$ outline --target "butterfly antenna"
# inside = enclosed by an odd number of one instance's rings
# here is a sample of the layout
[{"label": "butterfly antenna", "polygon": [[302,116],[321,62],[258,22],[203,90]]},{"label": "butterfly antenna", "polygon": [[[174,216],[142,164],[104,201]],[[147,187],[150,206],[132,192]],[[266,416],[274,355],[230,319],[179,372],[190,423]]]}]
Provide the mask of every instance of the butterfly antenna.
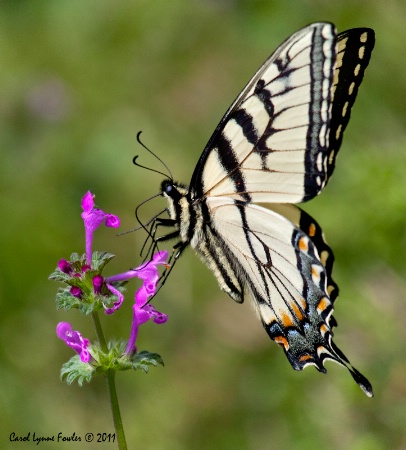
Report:
[{"label": "butterfly antenna", "polygon": [[160,162],[164,167],[168,173],[169,174],[166,174],[160,171],[142,165],[137,162],[138,155],[136,155],[133,159],[133,164],[137,166],[153,172],[158,173],[162,175],[171,180],[173,180],[173,177],[171,172],[169,168],[162,159],[153,152],[141,141],[140,136],[142,132],[143,131],[139,131],[137,135],[137,142],[146,150]]},{"label": "butterfly antenna", "polygon": [[143,224],[139,218],[138,213],[138,209],[143,205],[149,201],[155,198],[160,196],[160,194],[157,194],[147,199],[138,205],[135,210],[135,214],[137,221],[141,225],[137,227],[127,231],[122,232],[117,234],[119,236],[143,229],[147,231],[148,235],[150,235],[150,234],[146,227],[153,222],[156,218],[157,217],[165,211],[165,209],[161,211],[149,220],[147,223]]},{"label": "butterfly antenna", "polygon": [[140,225],[140,227],[144,229],[151,238],[151,236],[150,232],[147,228],[147,227],[151,222],[154,218],[147,223],[148,224],[143,224],[138,215],[138,211],[141,206],[153,199],[160,196],[162,194],[155,194],[155,195],[145,200],[138,205],[135,210],[135,216],[137,220]]}]

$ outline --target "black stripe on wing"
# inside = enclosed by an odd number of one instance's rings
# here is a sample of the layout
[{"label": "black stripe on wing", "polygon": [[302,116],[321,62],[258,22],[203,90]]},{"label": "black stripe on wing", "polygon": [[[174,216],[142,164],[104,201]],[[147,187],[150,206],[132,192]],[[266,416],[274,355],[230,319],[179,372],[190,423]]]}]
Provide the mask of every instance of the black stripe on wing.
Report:
[{"label": "black stripe on wing", "polygon": [[243,110],[239,110],[237,114],[235,115],[235,119],[238,124],[242,129],[244,135],[248,142],[254,146],[258,143],[260,137],[254,125],[253,118],[247,111]]},{"label": "black stripe on wing", "polygon": [[307,135],[307,142],[305,156],[305,165],[304,196],[303,201],[307,201],[317,195],[321,190],[324,187],[322,181],[325,177],[325,160],[328,156],[327,152],[326,131],[329,124],[327,111],[322,111],[325,100],[322,95],[323,90],[322,87],[325,82],[331,83],[334,65],[329,66],[329,73],[326,75],[324,66],[325,60],[321,58],[324,42],[320,35],[314,34],[313,41],[311,61],[312,67],[311,100],[309,103],[309,125]]},{"label": "black stripe on wing", "polygon": [[375,35],[373,30],[368,28],[358,28],[345,31],[339,34],[337,40],[337,59],[334,77],[332,97],[332,107],[329,138],[329,155],[327,171],[327,179],[332,175],[335,165],[335,159],[343,138],[343,134],[349,122],[352,107],[354,103],[366,69],[369,63],[372,52],[375,42]]},{"label": "black stripe on wing", "polygon": [[248,202],[252,200],[247,190],[242,172],[239,168],[240,166],[240,161],[237,156],[231,143],[221,132],[216,142],[217,148],[218,160],[224,169],[227,174],[227,177],[231,179],[235,187],[236,191],[241,193],[244,200]]},{"label": "black stripe on wing", "polygon": [[332,273],[334,261],[334,255],[332,250],[325,240],[324,237],[323,232],[319,224],[308,214],[299,208],[297,208],[300,212],[300,220],[298,226],[312,241],[318,253],[320,261],[325,268],[327,288],[327,292],[331,302],[321,314],[324,321],[328,319],[330,327],[332,328],[337,325],[336,321],[333,316],[330,315],[333,309],[334,303],[338,296],[339,289],[332,277]]}]

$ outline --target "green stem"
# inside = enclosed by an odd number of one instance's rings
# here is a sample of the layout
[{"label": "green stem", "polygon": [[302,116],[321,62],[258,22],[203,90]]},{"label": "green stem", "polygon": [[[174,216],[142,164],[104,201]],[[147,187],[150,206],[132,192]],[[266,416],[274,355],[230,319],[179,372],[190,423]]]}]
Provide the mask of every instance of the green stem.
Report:
[{"label": "green stem", "polygon": [[116,430],[118,446],[120,450],[126,450],[127,448],[124,431],[123,425],[121,417],[117,394],[115,384],[115,370],[109,369],[105,375],[107,383],[109,393],[110,397],[110,402],[113,418],[115,429]]},{"label": "green stem", "polygon": [[[123,425],[121,417],[117,394],[115,384],[115,370],[109,369],[105,374],[110,400],[110,404],[113,417],[114,426],[116,431],[117,439],[118,446],[120,450],[126,450],[127,448],[124,431]],[[92,315],[93,322],[96,332],[97,337],[99,341],[102,351],[107,354],[108,350],[106,342],[103,331],[101,325],[100,319],[97,312],[93,312]]]},{"label": "green stem", "polygon": [[100,319],[97,312],[92,312],[91,314],[97,337],[98,340],[101,348],[104,353],[107,353],[108,351],[107,345],[101,325]]}]

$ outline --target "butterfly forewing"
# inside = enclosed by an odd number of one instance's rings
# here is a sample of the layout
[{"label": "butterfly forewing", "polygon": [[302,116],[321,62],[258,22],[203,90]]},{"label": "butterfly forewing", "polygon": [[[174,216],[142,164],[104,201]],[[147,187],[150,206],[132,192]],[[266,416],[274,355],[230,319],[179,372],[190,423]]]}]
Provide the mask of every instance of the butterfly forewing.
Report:
[{"label": "butterfly forewing", "polygon": [[327,178],[330,177],[334,169],[336,155],[340,147],[342,140],[344,131],[349,121],[352,107],[355,101],[358,90],[363,78],[365,70],[369,63],[372,51],[374,47],[375,39],[373,30],[365,28],[347,30],[339,34],[337,40],[337,60],[335,68],[332,92],[332,110],[329,137],[329,154],[328,161]]},{"label": "butterfly forewing", "polygon": [[336,47],[334,27],[330,24],[314,24],[294,34],[264,63],[222,120],[204,152],[192,179],[191,188],[199,197],[199,191],[203,185],[201,195],[214,196],[229,196],[246,201],[286,202],[297,203],[317,194],[320,189],[324,170],[319,154],[327,154],[330,102]]},{"label": "butterfly forewing", "polygon": [[198,198],[202,196],[228,196],[245,201],[284,203],[297,203],[308,200],[318,194],[325,186],[333,170],[335,157],[339,149],[355,98],[374,45],[374,32],[369,29],[353,29],[336,36],[332,24],[315,24],[297,32],[280,47],[263,65],[237,99],[221,121],[204,152],[192,178],[192,194]]}]

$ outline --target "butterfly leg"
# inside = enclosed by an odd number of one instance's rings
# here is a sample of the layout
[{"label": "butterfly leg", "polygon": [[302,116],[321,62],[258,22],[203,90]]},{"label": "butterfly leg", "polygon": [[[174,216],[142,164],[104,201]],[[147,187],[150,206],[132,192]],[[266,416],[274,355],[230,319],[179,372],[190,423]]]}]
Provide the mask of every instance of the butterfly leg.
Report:
[{"label": "butterfly leg", "polygon": [[[156,238],[157,231],[159,226],[169,227],[173,227],[177,223],[171,219],[155,218],[153,221],[149,230],[147,230],[148,236],[143,245],[141,249],[140,255],[142,255],[149,239],[151,239],[151,243],[146,253],[145,260],[152,257],[158,247],[158,241],[163,240],[168,240],[172,238],[176,238],[179,234],[177,231],[168,234],[161,237]],[[160,239],[164,237],[166,239]]]},{"label": "butterfly leg", "polygon": [[[157,218],[153,222],[149,231],[148,232],[148,236],[142,248],[141,253],[142,254],[149,239],[151,238],[152,242],[149,246],[145,259],[152,259],[153,255],[159,248],[159,244],[179,237],[179,230],[176,230],[167,234],[157,237],[156,236],[159,227],[173,227],[177,224],[175,220],[167,218]],[[173,246],[171,254],[168,260],[168,264],[169,268],[162,274],[158,283],[158,286],[154,295],[150,300],[152,300],[165,283],[176,262],[188,244],[181,241],[179,241]]]},{"label": "butterfly leg", "polygon": [[[175,264],[181,255],[188,245],[189,244],[184,242],[180,241],[173,246],[171,255],[168,260],[168,264],[169,268],[161,275],[154,297],[156,295],[165,283]],[[170,233],[170,234],[157,238],[156,241],[165,241],[177,236],[175,233]]]},{"label": "butterfly leg", "polygon": [[174,227],[177,223],[171,219],[167,219],[157,218],[154,225],[149,237],[151,237],[152,241],[147,253],[147,255],[153,256],[153,255],[158,248],[159,242],[163,242],[179,237],[179,231],[177,230],[162,236],[156,237],[157,232],[159,227]]}]

